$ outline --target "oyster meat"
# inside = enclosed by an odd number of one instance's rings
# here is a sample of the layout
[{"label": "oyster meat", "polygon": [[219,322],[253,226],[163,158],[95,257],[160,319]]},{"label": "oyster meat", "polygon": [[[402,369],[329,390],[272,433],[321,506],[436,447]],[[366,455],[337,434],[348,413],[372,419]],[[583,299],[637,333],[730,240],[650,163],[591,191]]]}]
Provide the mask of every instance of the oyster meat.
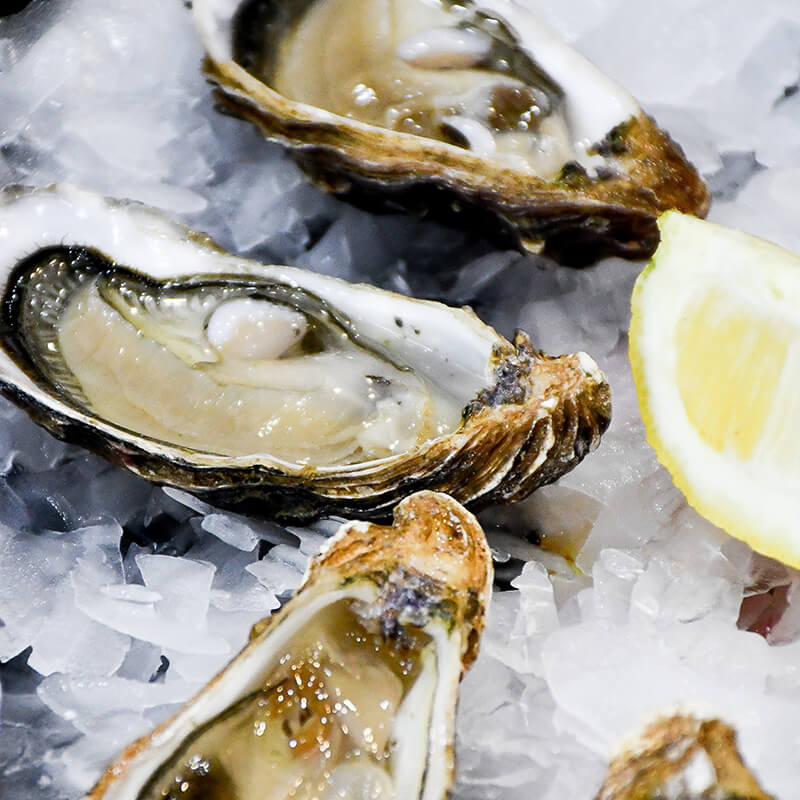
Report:
[{"label": "oyster meat", "polygon": [[460,675],[476,657],[492,582],[491,557],[483,533],[474,517],[448,496],[424,491],[405,500],[396,508],[393,527],[383,527],[368,523],[347,523],[312,563],[302,586],[277,614],[254,627],[249,645],[174,718],[124,751],[89,794],[90,800],[249,800],[368,798],[375,800],[443,800],[452,781],[454,721]]},{"label": "oyster meat", "polygon": [[70,186],[41,190],[9,190],[0,198],[0,315],[0,388],[58,436],[89,446],[150,479],[184,488],[215,502],[278,517],[301,519],[333,511],[353,516],[386,515],[403,496],[422,488],[442,489],[473,505],[515,500],[566,472],[596,445],[610,418],[609,386],[593,361],[582,353],[552,359],[534,350],[523,333],[511,344],[469,312],[287,267],[266,266],[225,255],[203,236],[188,231],[140,205],[110,201]]},{"label": "oyster meat", "polygon": [[461,501],[480,504],[515,500],[568,470],[596,445],[610,418],[609,388],[594,362],[584,353],[553,358],[534,351],[524,333],[509,343],[469,312],[287,267],[270,267],[225,255],[208,240],[139,205],[110,201],[69,186],[49,190],[7,190],[0,201],[0,292],[3,298],[0,340],[0,388],[58,436],[89,446],[148,478],[196,492],[215,502],[298,520],[334,510],[355,516],[386,515],[401,498],[421,487],[448,490]]},{"label": "oyster meat", "polygon": [[[266,452],[275,458],[313,465],[346,464],[391,456],[457,428],[462,410],[457,401],[426,377],[394,366],[388,355],[361,345],[353,327],[309,294],[285,284],[262,281],[208,280],[158,286],[121,267],[110,272],[108,262],[83,249],[42,254],[18,294],[18,318],[44,377],[106,419],[155,439],[229,456]],[[43,324],[38,312],[43,306],[49,310]],[[156,375],[169,376],[167,381],[153,381]]]},{"label": "oyster meat", "polygon": [[650,254],[659,240],[654,217],[671,207],[702,215],[708,210],[708,191],[677,145],[644,114],[630,95],[552,34],[532,14],[511,0],[301,0],[283,4],[265,0],[198,0],[192,5],[200,34],[208,53],[207,72],[219,86],[222,106],[258,124],[268,136],[289,144],[302,164],[331,188],[373,208],[379,203],[480,226],[492,237],[538,250],[544,242],[549,252],[570,263],[585,263],[609,252],[639,259]]}]

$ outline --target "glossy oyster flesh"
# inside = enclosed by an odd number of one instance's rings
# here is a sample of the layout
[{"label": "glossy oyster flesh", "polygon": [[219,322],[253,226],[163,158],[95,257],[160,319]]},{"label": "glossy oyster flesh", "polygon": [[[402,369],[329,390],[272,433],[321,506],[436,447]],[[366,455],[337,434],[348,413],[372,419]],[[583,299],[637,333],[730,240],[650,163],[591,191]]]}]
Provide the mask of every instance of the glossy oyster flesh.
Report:
[{"label": "glossy oyster flesh", "polygon": [[206,496],[211,501],[296,520],[335,510],[356,516],[385,515],[402,497],[420,488],[446,489],[461,501],[478,504],[516,500],[567,471],[596,445],[610,415],[608,384],[592,360],[583,353],[553,359],[534,351],[524,333],[510,344],[471,313],[287,267],[266,266],[225,255],[206,239],[137,204],[116,203],[68,186],[55,189],[5,192],[0,205],[2,332],[0,339],[0,387],[57,435],[92,447],[146,477]]},{"label": "glossy oyster flesh", "polygon": [[528,11],[510,0],[357,0],[295,0],[289,4],[265,0],[198,0],[192,5],[200,34],[209,55],[206,71],[220,86],[222,106],[257,123],[267,135],[293,146],[299,160],[332,189],[373,207],[379,195],[390,209],[400,204],[413,211],[482,225],[490,235],[537,250],[544,242],[550,252],[569,262],[584,263],[608,252],[638,258],[651,254],[659,238],[654,217],[671,207],[702,215],[708,208],[708,191],[677,145],[643,113],[631,96],[543,27]]},{"label": "glossy oyster flesh", "polygon": [[774,800],[762,790],[754,776],[743,762],[737,747],[735,730],[718,719],[701,720],[685,714],[676,714],[655,720],[638,736],[630,741],[624,749],[611,763],[608,775],[595,800],[656,800],[660,798],[678,798],[688,800]]},{"label": "glossy oyster flesh", "polygon": [[302,586],[280,612],[255,626],[250,643],[192,702],[152,734],[134,743],[110,766],[89,797],[119,800],[195,799],[212,800],[260,800],[357,798],[442,800],[452,782],[454,719],[460,674],[475,659],[490,593],[492,569],[489,549],[476,519],[448,496],[424,491],[400,503],[391,528],[365,523],[347,523],[312,564]]}]

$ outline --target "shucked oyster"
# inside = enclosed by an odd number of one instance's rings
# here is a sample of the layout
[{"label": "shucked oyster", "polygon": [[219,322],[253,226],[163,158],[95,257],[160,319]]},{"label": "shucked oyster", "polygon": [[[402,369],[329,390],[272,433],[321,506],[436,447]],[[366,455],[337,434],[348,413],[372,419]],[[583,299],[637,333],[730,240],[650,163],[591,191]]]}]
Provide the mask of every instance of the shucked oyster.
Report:
[{"label": "shucked oyster", "polygon": [[459,678],[476,656],[491,588],[491,557],[478,522],[449,496],[424,491],[407,499],[397,507],[392,528],[365,523],[346,524],[311,566],[302,587],[280,612],[255,627],[249,644],[192,702],[152,734],[134,743],[112,764],[89,796],[90,800],[259,800],[312,799],[443,800],[452,781],[454,720]]},{"label": "shucked oyster", "polygon": [[194,0],[195,20],[208,53],[207,72],[219,86],[222,106],[258,124],[268,136],[290,144],[299,160],[329,187],[374,208],[380,196],[388,208],[402,207],[481,227],[496,238],[537,250],[543,242],[551,253],[573,263],[584,263],[608,252],[638,259],[651,254],[659,238],[654,218],[670,207],[702,215],[708,208],[708,191],[677,145],[643,113],[631,96],[543,27],[534,16],[511,0],[297,0],[281,3],[270,0]]},{"label": "shucked oyster", "polygon": [[139,205],[109,201],[73,188],[5,192],[0,203],[0,388],[58,436],[87,445],[152,480],[179,486],[216,502],[297,520],[334,510],[352,516],[385,515],[402,497],[421,488],[442,489],[464,502],[482,504],[516,500],[568,470],[596,445],[610,418],[609,388],[593,361],[583,353],[553,359],[534,351],[523,333],[511,344],[468,312],[286,267],[266,266],[225,255],[204,238]]}]

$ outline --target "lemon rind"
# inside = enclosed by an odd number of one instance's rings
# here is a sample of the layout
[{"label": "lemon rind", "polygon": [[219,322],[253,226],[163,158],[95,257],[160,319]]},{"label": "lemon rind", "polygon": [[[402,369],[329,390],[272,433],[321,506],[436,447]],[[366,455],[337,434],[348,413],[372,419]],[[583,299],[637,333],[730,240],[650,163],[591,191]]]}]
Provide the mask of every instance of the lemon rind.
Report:
[{"label": "lemon rind", "polygon": [[[705,444],[688,421],[665,426],[656,411],[660,404],[654,401],[654,383],[658,383],[658,370],[648,368],[643,346],[647,347],[649,333],[643,310],[649,300],[646,296],[648,281],[659,268],[668,271],[674,267],[680,249],[686,248],[686,236],[708,245],[709,234],[727,238],[725,243],[744,244],[749,248],[757,244],[756,255],[767,256],[780,254],[779,265],[790,255],[776,246],[750,236],[686,217],[676,212],[667,212],[659,220],[663,243],[637,279],[632,296],[632,316],[629,334],[629,354],[647,441],[655,451],[658,459],[672,475],[675,484],[684,494],[688,503],[711,522],[760,552],[795,567],[800,567],[800,536],[794,542],[792,516],[781,524],[780,513],[771,522],[760,503],[741,501],[741,493],[695,477],[703,468],[686,464],[686,456],[679,440],[682,434],[692,436],[691,449],[702,454],[702,461],[712,469],[722,457]],[[788,495],[758,479],[752,486],[753,495],[765,493],[785,500]],[[668,310],[676,322],[680,306]],[[795,267],[800,277],[800,258]]]}]

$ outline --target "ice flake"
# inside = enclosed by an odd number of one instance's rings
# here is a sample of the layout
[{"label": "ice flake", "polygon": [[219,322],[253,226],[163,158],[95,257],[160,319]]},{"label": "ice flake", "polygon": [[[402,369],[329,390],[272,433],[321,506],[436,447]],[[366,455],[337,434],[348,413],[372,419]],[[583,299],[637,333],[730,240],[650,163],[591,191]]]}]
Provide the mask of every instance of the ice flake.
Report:
[{"label": "ice flake", "polygon": [[[59,4],[31,3],[25,13],[0,20],[0,183],[43,185],[62,179],[175,212],[231,249],[277,262],[299,262],[320,271],[471,306],[507,336],[520,326],[545,350],[586,350],[597,357],[612,386],[614,419],[599,449],[555,486],[545,488],[521,505],[483,514],[493,545],[521,570],[512,591],[496,592],[479,660],[462,684],[458,726],[458,782],[453,800],[557,800],[592,797],[602,781],[608,750],[664,704],[691,702],[736,724],[744,756],[774,796],[793,797],[800,772],[795,731],[800,705],[798,577],[706,525],[688,506],[646,443],[626,352],[630,288],[642,265],[611,259],[579,273],[558,267],[543,258],[493,251],[481,239],[422,221],[355,210],[313,187],[290,158],[246,124],[217,114],[200,68],[202,53],[183,3],[154,0],[71,0]],[[0,777],[6,795],[44,800],[82,795],[117,751],[165,717],[193,683],[203,682],[241,647],[253,622],[268,615],[300,581],[307,562],[337,526],[336,520],[290,530],[228,514],[183,492],[158,489],[50,437],[6,401],[0,401],[0,651],[2,687]],[[759,234],[800,252],[797,218],[800,145],[800,7],[795,0],[677,0],[659,10],[635,0],[523,1],[635,93],[712,180],[717,196],[711,219]],[[736,624],[758,628],[778,647]],[[48,706],[72,718],[81,736]],[[15,666],[29,646],[29,668]]]}]

